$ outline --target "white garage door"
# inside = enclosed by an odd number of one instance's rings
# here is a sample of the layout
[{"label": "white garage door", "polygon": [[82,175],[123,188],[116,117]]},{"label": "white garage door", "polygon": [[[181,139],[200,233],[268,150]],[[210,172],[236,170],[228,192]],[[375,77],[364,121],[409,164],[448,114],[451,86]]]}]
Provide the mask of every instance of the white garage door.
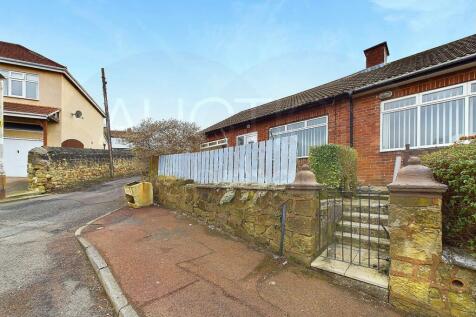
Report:
[{"label": "white garage door", "polygon": [[27,177],[27,170],[28,152],[32,149],[43,145],[43,140],[32,140],[22,139],[4,138],[4,165],[5,171],[7,176],[16,177]]}]

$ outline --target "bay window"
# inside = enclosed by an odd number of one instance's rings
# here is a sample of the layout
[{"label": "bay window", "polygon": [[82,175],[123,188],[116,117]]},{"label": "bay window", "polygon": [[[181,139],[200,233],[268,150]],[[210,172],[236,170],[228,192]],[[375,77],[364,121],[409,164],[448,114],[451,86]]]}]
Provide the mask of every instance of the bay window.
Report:
[{"label": "bay window", "polygon": [[448,145],[456,141],[462,136],[476,133],[476,83],[467,83],[401,98],[382,102],[381,107],[381,151],[388,151],[404,149],[406,144],[410,144],[410,148],[421,148]]},{"label": "bay window", "polygon": [[327,144],[328,140],[328,119],[326,115],[308,120],[297,122],[275,127],[269,129],[269,139],[291,136],[292,135],[297,135],[298,141],[297,153],[298,157],[307,157],[309,154],[309,146],[317,146]]},{"label": "bay window", "polygon": [[39,76],[35,74],[30,74],[19,72],[12,71],[0,70],[0,73],[6,78],[4,81],[4,96],[16,97],[30,99],[39,99]]}]

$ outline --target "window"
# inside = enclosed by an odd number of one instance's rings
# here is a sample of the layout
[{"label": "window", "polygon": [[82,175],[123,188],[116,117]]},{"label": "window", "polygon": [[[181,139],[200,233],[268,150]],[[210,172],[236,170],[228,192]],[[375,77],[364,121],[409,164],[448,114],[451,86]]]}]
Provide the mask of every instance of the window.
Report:
[{"label": "window", "polygon": [[254,143],[257,143],[258,139],[257,132],[254,132],[243,135],[241,135],[237,136],[236,143],[237,146],[242,145]]},{"label": "window", "polygon": [[29,74],[25,73],[2,70],[0,70],[0,73],[6,78],[4,82],[4,96],[8,96],[24,98],[31,99],[39,99],[39,76],[35,74]]},{"label": "window", "polygon": [[473,82],[428,92],[394,100],[383,102],[381,106],[381,151],[387,151],[403,149],[407,143],[413,148],[421,148],[448,145],[458,140],[461,136],[476,133],[476,83]]},{"label": "window", "polygon": [[6,96],[8,95],[8,82],[9,72],[4,70],[0,70],[0,74],[1,74],[6,78],[3,80],[4,84],[3,91],[3,95]]},{"label": "window", "polygon": [[271,128],[269,131],[269,138],[271,139],[294,135],[297,135],[298,139],[298,144],[297,153],[298,157],[307,157],[309,153],[309,147],[327,144],[328,135],[327,124],[327,115],[322,117],[314,118],[309,120],[292,123],[285,125]]},{"label": "window", "polygon": [[208,142],[201,144],[201,150],[206,149],[220,147],[226,147],[228,143],[227,140],[227,138],[217,140]]}]

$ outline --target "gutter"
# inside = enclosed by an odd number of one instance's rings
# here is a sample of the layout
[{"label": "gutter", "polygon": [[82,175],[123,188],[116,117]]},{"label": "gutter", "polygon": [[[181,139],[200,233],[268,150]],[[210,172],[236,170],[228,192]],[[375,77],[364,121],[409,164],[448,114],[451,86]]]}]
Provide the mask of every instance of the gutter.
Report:
[{"label": "gutter", "polygon": [[68,80],[70,80],[73,84],[83,95],[103,117],[105,117],[105,113],[79,82],[73,77],[66,67],[63,68],[61,67],[50,66],[46,65],[23,61],[4,57],[0,57],[0,63],[4,63],[9,64],[22,66],[35,68],[50,71],[61,73],[66,76]]}]

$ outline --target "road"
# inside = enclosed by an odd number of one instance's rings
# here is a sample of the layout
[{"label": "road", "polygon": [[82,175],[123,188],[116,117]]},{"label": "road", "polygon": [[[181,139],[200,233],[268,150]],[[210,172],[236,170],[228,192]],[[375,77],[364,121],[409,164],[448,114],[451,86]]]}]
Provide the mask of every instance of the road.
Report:
[{"label": "road", "polygon": [[123,179],[109,182],[91,187],[85,190],[69,193],[42,197],[30,200],[0,205],[0,316],[36,316],[113,316],[113,310],[93,270],[74,236],[76,229],[91,220],[124,205],[122,186],[134,179]]}]

